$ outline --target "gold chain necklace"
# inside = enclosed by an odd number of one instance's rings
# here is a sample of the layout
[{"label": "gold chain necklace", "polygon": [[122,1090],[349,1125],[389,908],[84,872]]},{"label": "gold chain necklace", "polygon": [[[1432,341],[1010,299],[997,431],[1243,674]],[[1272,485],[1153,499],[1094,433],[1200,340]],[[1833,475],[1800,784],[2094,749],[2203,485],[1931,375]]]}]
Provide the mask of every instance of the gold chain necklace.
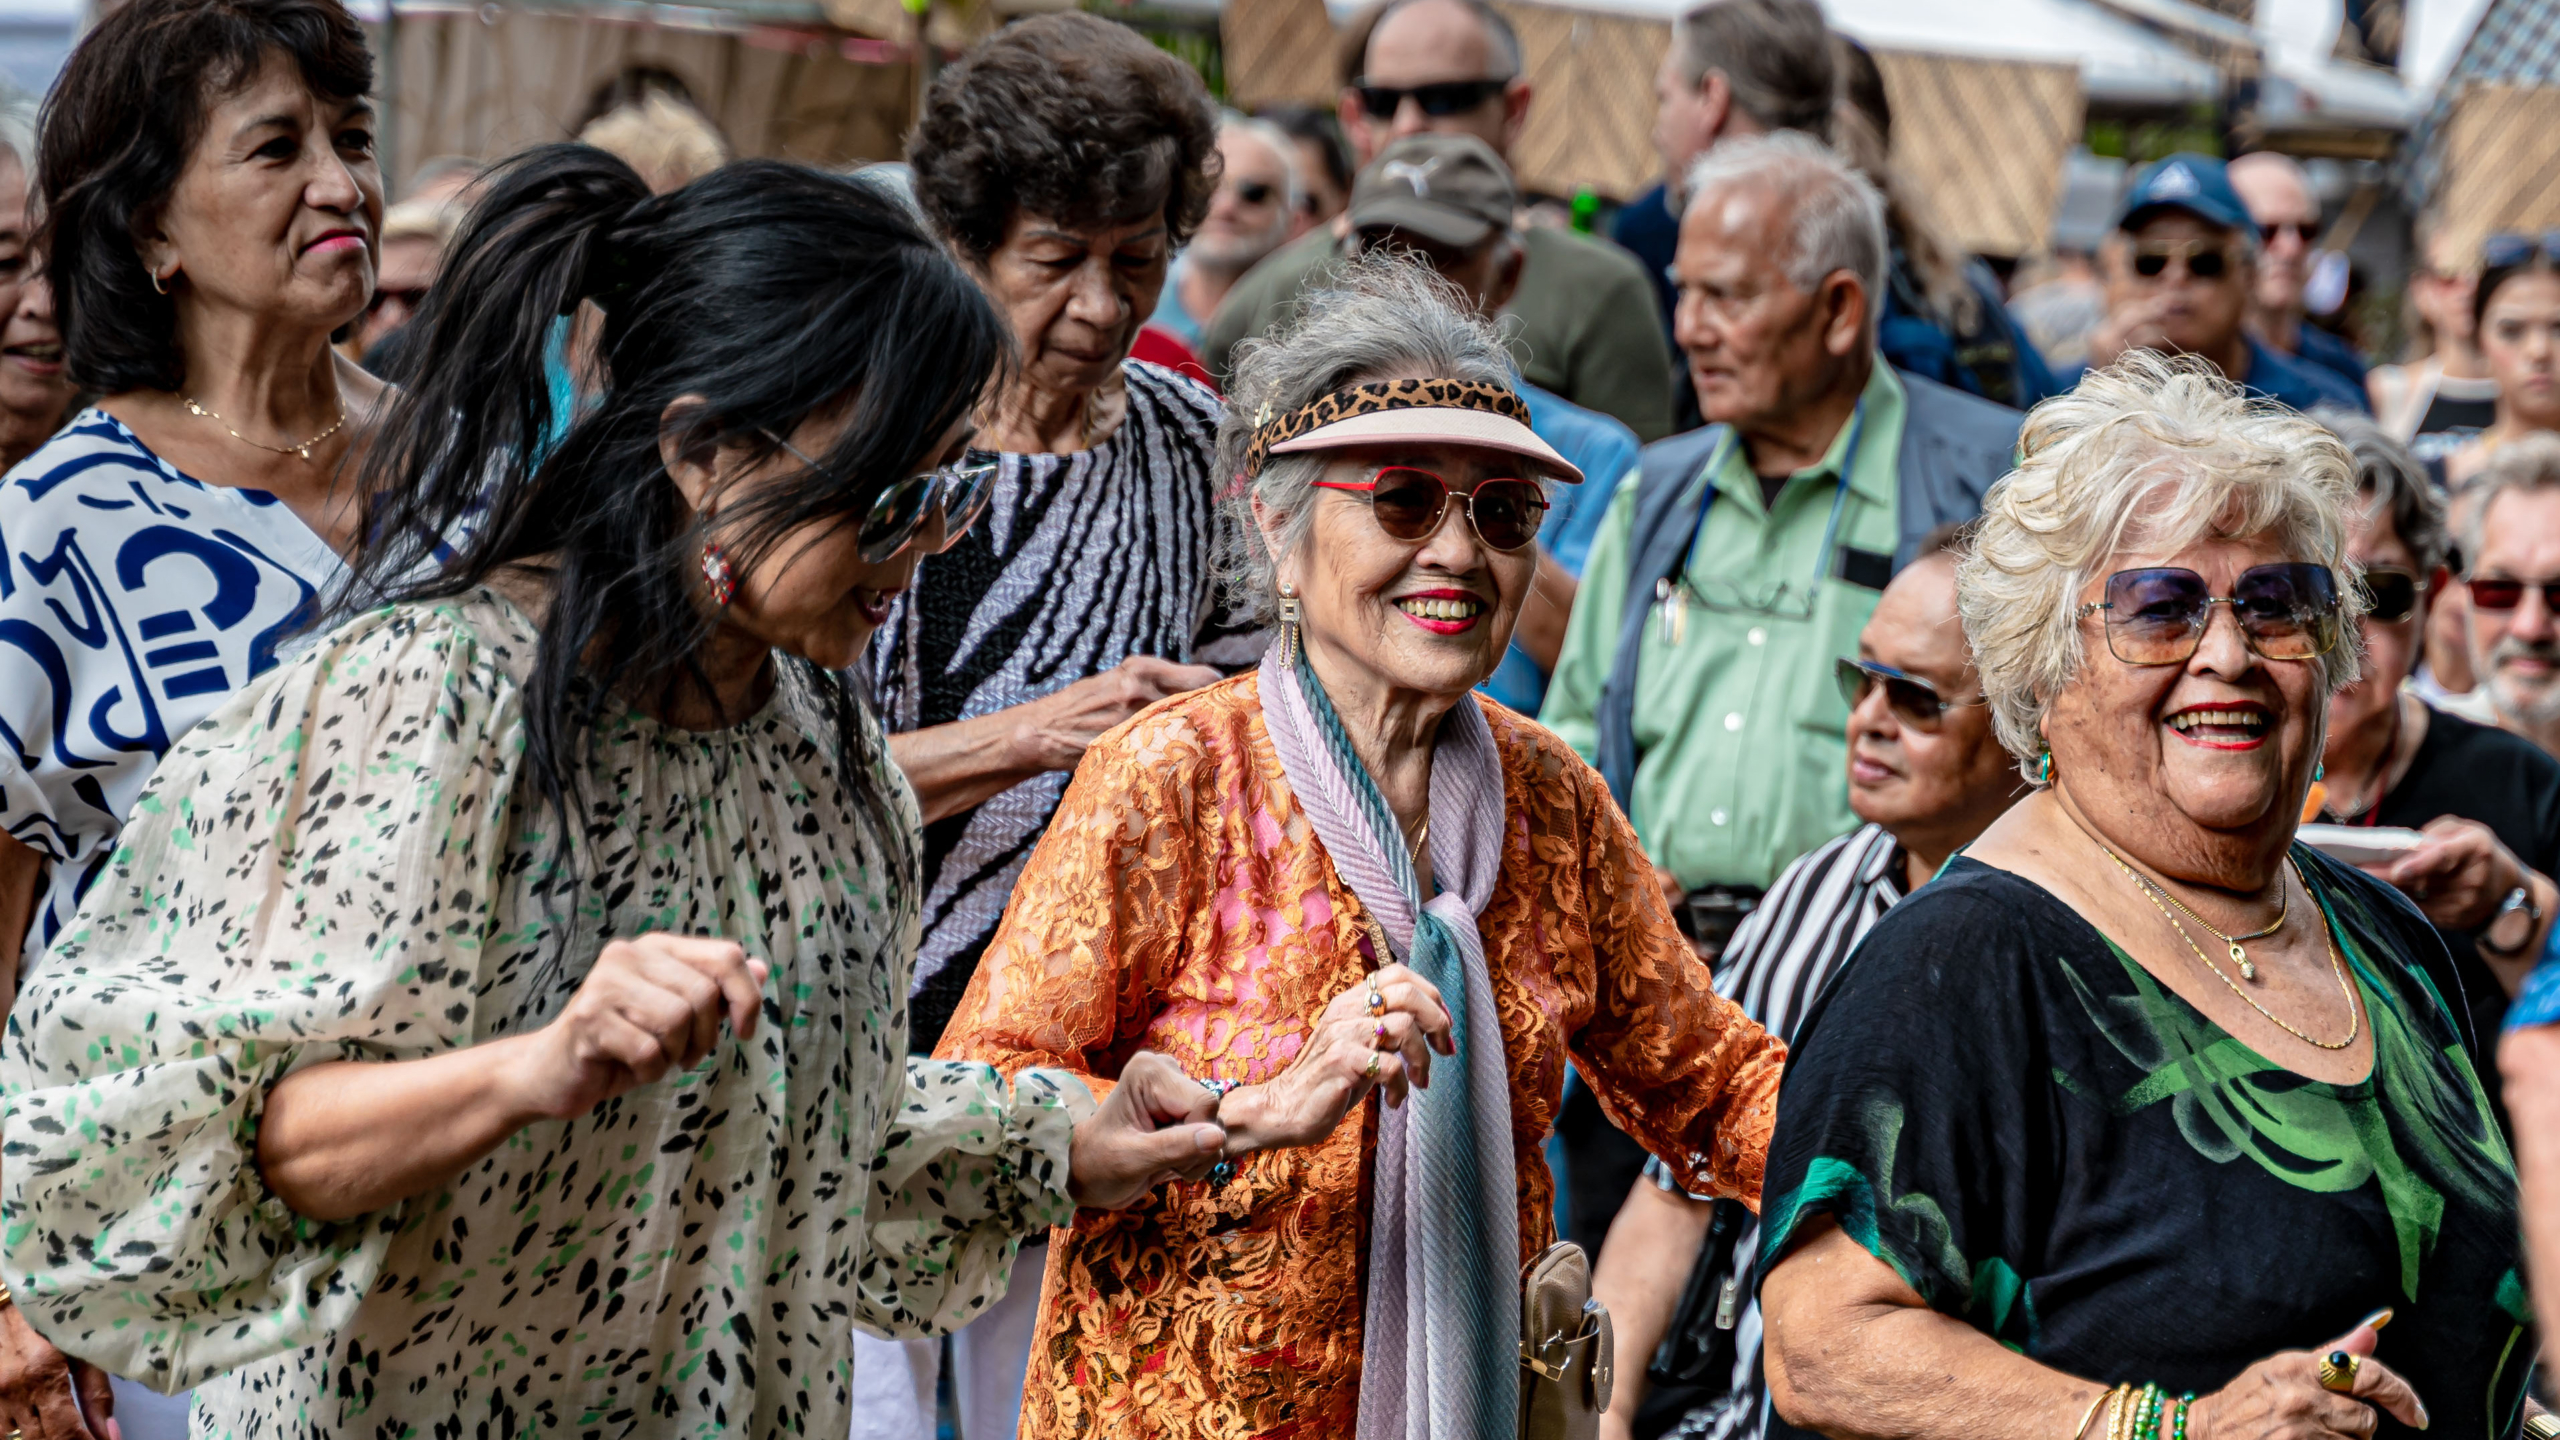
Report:
[{"label": "gold chain necklace", "polygon": [[2337,1051],[2351,1047],[2360,1032],[2361,1012],[2324,915],[2320,925],[2324,946],[2349,1008],[2350,1022],[2345,1038],[2334,1043],[2314,1038],[2269,1012],[2208,958],[2186,930],[2159,901],[2165,893],[2142,882],[2142,877],[2102,842],[2099,848],[2137,885],[2199,961],[2257,1013],[2304,1042],[2324,1050]]},{"label": "gold chain necklace", "polygon": [[271,453],[296,455],[306,463],[311,463],[311,448],[332,436],[343,427],[348,415],[343,396],[340,400],[338,417],[330,426],[300,443],[281,446],[270,445],[242,435],[221,417],[190,397],[182,397],[182,403],[194,415],[214,421],[237,441]]},{"label": "gold chain necklace", "polygon": [[[2248,957],[2241,942],[2266,938],[2282,929],[2289,915],[2289,892],[2279,884],[2280,909],[2275,921],[2262,929],[2244,934],[2224,934],[2150,878],[2132,870],[2118,858],[2117,864],[2154,899],[2155,908],[2162,899],[2227,946],[2229,957],[2239,968],[2243,979],[2255,981],[2255,967]],[[2109,858],[2116,858],[2111,850]]]},{"label": "gold chain necklace", "polygon": [[1417,832],[1410,845],[1410,858],[1413,869],[1418,873],[1422,858],[1427,848],[1430,826],[1430,817],[1426,813]]}]

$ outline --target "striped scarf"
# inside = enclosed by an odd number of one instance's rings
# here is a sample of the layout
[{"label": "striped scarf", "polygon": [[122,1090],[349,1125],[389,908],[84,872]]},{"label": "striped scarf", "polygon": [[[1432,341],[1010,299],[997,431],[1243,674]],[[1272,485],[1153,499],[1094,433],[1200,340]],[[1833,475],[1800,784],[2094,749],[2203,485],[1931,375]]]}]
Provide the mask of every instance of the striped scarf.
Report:
[{"label": "striped scarf", "polygon": [[1519,1233],[1507,1063],[1477,916],[1490,898],[1500,869],[1505,813],[1504,781],[1490,728],[1471,697],[1452,708],[1436,736],[1430,792],[1431,857],[1442,892],[1425,903],[1398,824],[1305,657],[1284,667],[1274,645],[1261,661],[1259,676],[1266,727],[1289,783],[1342,882],[1380,923],[1392,950],[1450,1002],[1457,1055],[1439,1061],[1431,1089],[1414,1089],[1402,1108],[1381,1107],[1374,1175],[1358,1440],[1481,1440],[1517,1432],[1519,1322]]}]

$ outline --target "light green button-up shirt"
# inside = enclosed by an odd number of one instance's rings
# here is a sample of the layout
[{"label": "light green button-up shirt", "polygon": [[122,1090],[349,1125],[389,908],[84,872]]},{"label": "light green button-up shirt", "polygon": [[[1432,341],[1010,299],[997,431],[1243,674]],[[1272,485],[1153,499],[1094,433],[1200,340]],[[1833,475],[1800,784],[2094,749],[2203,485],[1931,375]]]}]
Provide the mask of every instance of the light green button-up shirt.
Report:
[{"label": "light green button-up shirt", "polygon": [[[1834,679],[1836,659],[1856,653],[1857,636],[1876,605],[1878,592],[1838,579],[1840,546],[1891,555],[1898,546],[1898,464],[1906,397],[1890,366],[1879,359],[1863,392],[1863,426],[1845,425],[1821,461],[1790,476],[1769,508],[1740,443],[1727,442],[1704,478],[1718,490],[1690,556],[1684,633],[1672,644],[1658,609],[1644,627],[1632,728],[1641,757],[1634,776],[1631,819],[1651,856],[1690,889],[1709,884],[1767,886],[1794,858],[1855,827],[1845,782],[1847,708]],[[1594,542],[1541,718],[1588,760],[1597,756],[1596,706],[1616,648],[1630,564],[1637,483],[1621,484]],[[1821,554],[1844,463],[1849,467],[1832,554]]]}]

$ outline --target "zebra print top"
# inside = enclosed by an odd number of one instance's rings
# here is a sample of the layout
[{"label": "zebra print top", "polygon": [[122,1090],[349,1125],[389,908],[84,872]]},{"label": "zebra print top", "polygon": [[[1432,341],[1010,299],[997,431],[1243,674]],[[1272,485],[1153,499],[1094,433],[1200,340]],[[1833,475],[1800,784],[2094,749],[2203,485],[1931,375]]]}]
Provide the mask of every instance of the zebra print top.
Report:
[{"label": "zebra print top", "polygon": [[[990,506],[971,532],[949,551],[925,558],[873,644],[871,677],[885,728],[896,733],[973,718],[1031,701],[1140,655],[1238,670],[1259,658],[1263,633],[1235,619],[1221,599],[1211,563],[1225,527],[1213,443],[1222,403],[1206,388],[1155,365],[1126,361],[1127,419],[1099,447],[1070,455],[1005,453]],[[914,972],[910,1047],[921,1054],[936,1044],[1010,898],[1015,880],[1063,794],[1070,774],[1053,771],[925,827],[923,939]]]}]

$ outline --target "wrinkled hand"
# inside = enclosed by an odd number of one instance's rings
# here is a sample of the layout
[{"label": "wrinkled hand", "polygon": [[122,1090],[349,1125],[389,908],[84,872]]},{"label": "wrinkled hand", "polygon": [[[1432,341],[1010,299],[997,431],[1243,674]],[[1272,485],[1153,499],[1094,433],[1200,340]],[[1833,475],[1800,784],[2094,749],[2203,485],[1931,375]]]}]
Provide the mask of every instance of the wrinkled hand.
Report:
[{"label": "wrinkled hand", "polygon": [[2165,296],[2138,296],[2116,306],[2088,334],[2087,366],[2092,370],[2106,368],[2132,349],[2171,349],[2160,319],[2165,309]]},{"label": "wrinkled hand", "polygon": [[2346,1336],[2315,1351],[2282,1352],[2257,1362],[2223,1389],[2196,1401],[2189,1412],[2188,1434],[2194,1440],[2360,1440],[2373,1434],[2378,1425],[2377,1407],[2410,1427],[2422,1429],[2428,1424],[2427,1411],[2407,1382],[2388,1368],[2368,1358],[2359,1368],[2352,1393],[2338,1395],[2320,1387],[2317,1377],[2320,1357],[2338,1349],[2370,1358],[2378,1340],[2376,1328],[2362,1324]]},{"label": "wrinkled hand", "polygon": [[760,1014],[767,962],[749,958],[735,942],[707,937],[649,934],[608,943],[562,1014],[538,1032],[524,1052],[515,1081],[526,1110],[552,1120],[577,1118],[607,1099],[699,1063],[716,1046],[724,1018],[740,1041],[752,1037]]},{"label": "wrinkled hand", "polygon": [[1219,1099],[1161,1052],[1139,1051],[1124,1064],[1117,1084],[1090,1118],[1076,1126],[1070,1152],[1070,1194],[1079,1206],[1110,1210],[1125,1208],[1169,1180],[1198,1180],[1216,1163],[1228,1134],[1215,1123]]},{"label": "wrinkled hand", "polygon": [[[113,1396],[107,1372],[66,1356],[36,1332],[13,1303],[0,1307],[0,1435],[17,1430],[27,1440],[120,1440],[120,1431],[112,1418]],[[101,1424],[95,1430],[82,1422],[83,1405]]]},{"label": "wrinkled hand", "polygon": [[2506,896],[2525,882],[2526,869],[2485,824],[2445,815],[2423,827],[2424,843],[2389,863],[2365,868],[2372,874],[2408,894],[2434,924],[2449,931],[2470,932],[2489,924]]},{"label": "wrinkled hand", "polygon": [[[1336,996],[1324,1010],[1292,1065],[1275,1081],[1238,1090],[1221,1110],[1230,1127],[1229,1155],[1312,1144],[1323,1140],[1374,1087],[1382,1088],[1387,1104],[1401,1106],[1413,1085],[1429,1086],[1432,1053],[1454,1054],[1451,1016],[1439,991],[1402,964],[1390,964]],[[1384,1005],[1374,1013],[1367,1002],[1372,981]]]},{"label": "wrinkled hand", "polygon": [[1023,764],[1048,771],[1073,769],[1095,738],[1160,699],[1217,682],[1224,677],[1213,667],[1177,663],[1150,656],[1132,656],[1116,666],[1021,707],[1023,715],[1014,735],[1014,747]]}]

